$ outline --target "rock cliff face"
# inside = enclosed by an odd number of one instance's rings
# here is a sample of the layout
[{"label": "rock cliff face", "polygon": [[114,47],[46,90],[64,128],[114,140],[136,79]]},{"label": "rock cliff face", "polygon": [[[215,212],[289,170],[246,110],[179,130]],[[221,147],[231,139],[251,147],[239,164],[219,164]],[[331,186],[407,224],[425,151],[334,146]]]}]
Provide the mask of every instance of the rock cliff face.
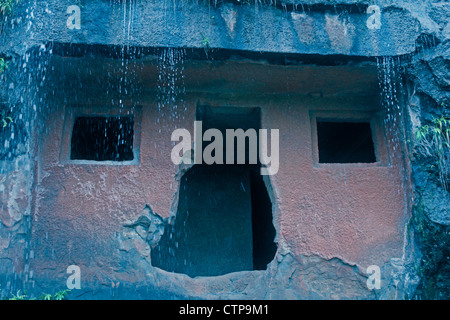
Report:
[{"label": "rock cliff face", "polygon": [[[382,284],[380,289],[370,290],[365,286],[368,275],[363,267],[337,257],[322,256],[316,252],[305,255],[293,255],[288,245],[280,241],[276,257],[265,270],[244,271],[212,277],[191,278],[186,275],[167,272],[151,265],[151,250],[156,247],[168,225],[173,223],[174,208],[168,218],[152,211],[152,204],[143,204],[135,214],[138,218],[116,227],[113,243],[117,245],[114,265],[102,265],[103,261],[89,260],[84,290],[72,292],[71,298],[188,298],[389,299],[449,299],[450,267],[450,200],[448,171],[441,176],[434,156],[421,152],[417,132],[443,116],[450,118],[450,1],[409,1],[381,0],[377,1],[327,0],[172,1],[164,4],[156,0],[20,1],[15,4],[12,11],[0,13],[0,58],[7,63],[0,64],[0,120],[7,119],[0,138],[0,299],[25,289],[36,294],[65,287],[66,271],[57,269],[51,258],[37,279],[32,267],[36,248],[43,248],[47,257],[55,257],[50,239],[33,236],[34,226],[40,218],[37,203],[43,196],[58,198],[58,183],[44,195],[37,193],[39,181],[50,179],[38,165],[39,138],[52,129],[42,127],[52,115],[47,112],[47,104],[56,95],[64,97],[64,92],[51,92],[48,81],[59,81],[51,77],[55,65],[52,58],[95,57],[118,59],[139,59],[159,48],[183,48],[196,60],[206,60],[212,57],[236,57],[240,60],[255,60],[260,53],[269,65],[281,57],[284,64],[321,63],[377,63],[382,104],[393,114],[389,121],[399,122],[407,143],[404,152],[409,161],[403,172],[408,208],[406,214],[402,256],[393,259],[381,266]],[[134,76],[128,66],[111,72],[122,72],[126,81]],[[449,146],[444,144],[444,159],[449,160]],[[177,203],[177,191],[169,196]],[[272,201],[276,203],[272,190],[268,190]],[[105,284],[112,288],[104,291]]]}]

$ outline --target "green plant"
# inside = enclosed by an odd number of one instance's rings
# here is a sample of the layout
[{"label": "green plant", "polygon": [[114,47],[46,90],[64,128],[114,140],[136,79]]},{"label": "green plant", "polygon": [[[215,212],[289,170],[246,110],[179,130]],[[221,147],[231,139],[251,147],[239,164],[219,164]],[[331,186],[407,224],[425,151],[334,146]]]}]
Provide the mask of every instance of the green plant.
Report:
[{"label": "green plant", "polygon": [[8,66],[8,62],[3,59],[5,58],[0,58],[0,74],[4,72],[7,68]]},{"label": "green plant", "polygon": [[437,170],[439,176],[439,180],[445,189],[449,190],[448,180],[450,176],[450,118],[442,116],[441,117],[432,119],[431,123],[423,126],[419,127],[416,133],[416,152],[421,156],[431,159],[430,169]]},{"label": "green plant", "polygon": [[[53,294],[45,294],[41,295],[39,300],[64,300],[67,296],[69,294],[70,290],[66,289],[67,290],[63,290],[59,291],[52,295]],[[9,300],[38,300],[35,298],[29,298],[26,292],[25,291],[22,295],[19,290],[17,294],[12,296]]]},{"label": "green plant", "polygon": [[62,290],[55,293],[52,297],[53,298],[48,300],[64,300],[66,298],[70,291],[69,289],[65,289],[67,290]]},{"label": "green plant", "polygon": [[12,123],[14,122],[12,118],[9,116],[4,116],[3,112],[1,113],[0,114],[0,128],[4,128],[9,124],[7,123]]},{"label": "green plant", "polygon": [[17,291],[17,294],[12,296],[9,300],[29,300],[27,295],[25,292],[24,294],[20,294],[20,290],[18,293]]},{"label": "green plant", "polygon": [[52,298],[54,297],[50,294],[45,294],[42,298],[42,300],[54,300]]},{"label": "green plant", "polygon": [[0,13],[3,15],[9,14],[11,13],[14,6],[19,0],[0,0]]},{"label": "green plant", "polygon": [[201,32],[202,42],[202,46],[206,48],[210,47],[209,46],[210,41],[208,37],[204,36]]}]

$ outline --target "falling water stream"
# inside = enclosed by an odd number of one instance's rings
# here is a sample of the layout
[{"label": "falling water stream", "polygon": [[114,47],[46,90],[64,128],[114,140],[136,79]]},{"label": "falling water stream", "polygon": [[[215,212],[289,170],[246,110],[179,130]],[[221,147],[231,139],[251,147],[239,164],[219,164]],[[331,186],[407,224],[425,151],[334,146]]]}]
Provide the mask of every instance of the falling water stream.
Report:
[{"label": "falling water stream", "polygon": [[[400,179],[397,190],[398,194],[403,197],[404,209],[404,216],[410,218],[410,214],[414,200],[413,197],[412,184],[410,180],[408,149],[405,139],[407,135],[405,125],[405,103],[406,90],[404,86],[402,63],[402,57],[378,57],[377,61],[379,80],[381,95],[381,105],[383,109],[384,119],[384,126],[386,133],[386,139],[390,148],[394,151],[401,151],[391,153],[390,164],[392,168],[396,168],[400,173]],[[405,223],[403,234],[403,241],[402,255],[395,264],[402,268],[405,264],[408,255],[406,248],[409,242],[408,228]],[[402,271],[399,269],[392,273],[394,283],[397,287],[401,281],[406,288],[408,279],[406,278],[402,280]]]},{"label": "falling water stream", "polygon": [[185,90],[184,79],[184,59],[185,49],[181,48],[165,48],[160,50],[158,57],[158,63],[157,67],[158,75],[157,85],[158,111],[159,116],[157,120],[158,124],[162,118],[167,118],[170,122],[175,123],[183,120],[186,109],[186,105],[184,101]]},{"label": "falling water stream", "polygon": [[381,103],[383,108],[384,118],[384,124],[390,141],[393,145],[394,152],[399,146],[403,137],[400,133],[399,127],[403,125],[401,120],[403,116],[402,112],[401,101],[399,101],[402,88],[402,81],[400,69],[401,67],[401,61],[399,57],[381,57],[377,59],[377,65],[379,73],[379,82],[381,93]]}]

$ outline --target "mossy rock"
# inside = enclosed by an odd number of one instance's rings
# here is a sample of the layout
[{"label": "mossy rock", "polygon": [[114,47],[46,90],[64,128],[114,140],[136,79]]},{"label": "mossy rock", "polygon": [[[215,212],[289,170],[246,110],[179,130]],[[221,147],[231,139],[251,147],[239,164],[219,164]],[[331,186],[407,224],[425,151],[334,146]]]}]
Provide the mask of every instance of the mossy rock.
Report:
[{"label": "mossy rock", "polygon": [[413,207],[413,216],[410,225],[414,229],[416,237],[421,249],[423,255],[420,266],[418,266],[418,272],[421,277],[421,281],[416,293],[416,298],[425,299],[444,299],[446,300],[450,298],[450,288],[447,286],[450,281],[450,226],[442,225],[432,222],[427,216],[426,209],[421,198],[416,206]]}]

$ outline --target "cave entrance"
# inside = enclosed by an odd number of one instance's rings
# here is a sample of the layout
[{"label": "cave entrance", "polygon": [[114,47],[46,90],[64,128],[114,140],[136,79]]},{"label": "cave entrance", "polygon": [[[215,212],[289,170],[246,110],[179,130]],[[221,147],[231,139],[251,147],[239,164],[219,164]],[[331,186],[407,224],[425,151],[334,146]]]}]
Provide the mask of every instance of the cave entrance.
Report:
[{"label": "cave entrance", "polygon": [[[178,205],[175,221],[167,227],[161,240],[151,253],[152,265],[171,272],[184,273],[190,276],[215,276],[232,272],[247,270],[264,270],[276,254],[275,231],[272,220],[272,204],[264,182],[260,173],[260,164],[249,165],[247,160],[246,164],[220,165],[195,165],[184,174],[180,182]],[[212,128],[219,129],[224,135],[226,129],[260,129],[260,108],[221,108],[197,107],[197,120],[202,121],[204,131]]]}]

